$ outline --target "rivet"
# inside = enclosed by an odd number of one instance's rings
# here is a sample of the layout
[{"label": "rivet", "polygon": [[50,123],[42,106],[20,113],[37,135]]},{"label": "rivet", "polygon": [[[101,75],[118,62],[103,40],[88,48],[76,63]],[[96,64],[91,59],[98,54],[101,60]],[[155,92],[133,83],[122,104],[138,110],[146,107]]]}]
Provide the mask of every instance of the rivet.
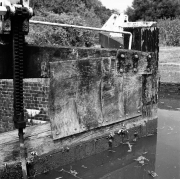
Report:
[{"label": "rivet", "polygon": [[140,113],[139,109],[138,112],[139,113]]},{"label": "rivet", "polygon": [[121,67],[120,72],[123,73],[123,69]]},{"label": "rivet", "polygon": [[148,55],[148,58],[151,58],[151,55]]},{"label": "rivet", "polygon": [[137,68],[134,68],[133,71],[136,72],[137,72]]}]

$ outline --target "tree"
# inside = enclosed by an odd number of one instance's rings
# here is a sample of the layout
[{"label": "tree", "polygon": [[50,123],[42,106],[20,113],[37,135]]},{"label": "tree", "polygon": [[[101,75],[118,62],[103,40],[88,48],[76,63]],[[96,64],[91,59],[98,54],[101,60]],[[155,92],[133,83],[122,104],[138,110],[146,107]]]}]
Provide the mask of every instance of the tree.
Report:
[{"label": "tree", "polygon": [[135,12],[134,8],[133,8],[129,6],[128,6],[125,12],[125,15],[126,13],[129,17],[129,21],[133,21],[132,22],[136,21],[135,16]]},{"label": "tree", "polygon": [[[50,0],[52,1],[46,0],[30,0],[30,6],[33,7],[36,16],[32,19],[37,20],[69,24],[84,26],[101,27],[104,22],[110,17],[111,11],[103,6],[99,0]],[[79,29],[65,28],[45,27],[47,28],[37,25],[30,25],[30,33],[26,39],[29,43],[38,44],[42,44],[70,46],[84,46],[88,47],[93,45],[97,43],[97,37],[98,33],[93,31],[88,31]]]},{"label": "tree", "polygon": [[133,19],[134,21],[139,20],[147,20],[145,21],[156,20],[162,18],[173,18],[179,15],[180,15],[180,4],[178,0],[134,0],[132,4],[132,7],[128,7],[126,11],[126,14],[129,15],[129,20]]}]

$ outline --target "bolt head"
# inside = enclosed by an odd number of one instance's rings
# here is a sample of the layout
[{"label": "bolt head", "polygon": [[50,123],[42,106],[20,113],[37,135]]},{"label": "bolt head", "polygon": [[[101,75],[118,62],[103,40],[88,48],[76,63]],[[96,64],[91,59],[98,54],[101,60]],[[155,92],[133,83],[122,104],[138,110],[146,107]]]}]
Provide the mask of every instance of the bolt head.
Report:
[{"label": "bolt head", "polygon": [[123,73],[123,69],[121,67],[120,72],[121,73]]},{"label": "bolt head", "polygon": [[121,54],[121,58],[125,58],[125,55],[123,54]]},{"label": "bolt head", "polygon": [[139,57],[136,53],[134,56],[135,58],[139,58]]},{"label": "bolt head", "polygon": [[148,58],[152,58],[152,56],[150,55],[148,55]]}]

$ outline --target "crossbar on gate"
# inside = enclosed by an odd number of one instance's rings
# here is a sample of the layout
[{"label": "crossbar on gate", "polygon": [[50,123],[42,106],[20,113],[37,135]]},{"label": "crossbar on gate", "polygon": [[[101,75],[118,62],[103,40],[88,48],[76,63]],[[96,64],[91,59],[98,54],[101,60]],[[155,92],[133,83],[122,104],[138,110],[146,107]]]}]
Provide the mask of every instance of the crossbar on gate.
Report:
[{"label": "crossbar on gate", "polygon": [[132,34],[131,32],[123,31],[118,31],[106,30],[98,28],[92,27],[79,26],[75,25],[64,24],[56,23],[48,22],[40,21],[30,20],[29,22],[32,24],[48,25],[53,26],[64,27],[75,28],[88,30],[92,30],[96,31],[105,32],[117,33],[126,34],[130,35],[129,42],[129,48],[127,49],[131,50],[132,44]]}]

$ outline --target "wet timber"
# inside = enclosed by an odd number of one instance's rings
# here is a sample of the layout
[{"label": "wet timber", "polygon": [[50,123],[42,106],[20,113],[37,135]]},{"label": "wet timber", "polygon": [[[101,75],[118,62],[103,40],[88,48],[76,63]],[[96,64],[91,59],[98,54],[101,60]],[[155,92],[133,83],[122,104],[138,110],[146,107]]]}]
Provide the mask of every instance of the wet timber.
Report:
[{"label": "wet timber", "polygon": [[[26,53],[24,67],[25,71],[24,78],[50,78],[49,109],[50,123],[42,125],[32,126],[25,129],[25,143],[27,154],[28,175],[32,177],[41,173],[47,173],[54,168],[58,167],[103,151],[118,145],[123,142],[131,141],[135,138],[144,137],[156,133],[157,123],[158,82],[159,77],[158,72],[158,30],[154,27],[142,28],[140,27],[129,28],[134,33],[133,50],[119,49],[104,49],[57,47],[48,47],[24,46]],[[12,177],[17,178],[21,176],[21,170],[19,156],[19,144],[17,131],[12,131],[6,133],[0,134],[0,178],[8,178]],[[0,48],[0,78],[12,79],[12,72],[11,53],[3,53],[8,51],[10,46],[3,44]],[[125,48],[128,46],[124,43]]]}]

